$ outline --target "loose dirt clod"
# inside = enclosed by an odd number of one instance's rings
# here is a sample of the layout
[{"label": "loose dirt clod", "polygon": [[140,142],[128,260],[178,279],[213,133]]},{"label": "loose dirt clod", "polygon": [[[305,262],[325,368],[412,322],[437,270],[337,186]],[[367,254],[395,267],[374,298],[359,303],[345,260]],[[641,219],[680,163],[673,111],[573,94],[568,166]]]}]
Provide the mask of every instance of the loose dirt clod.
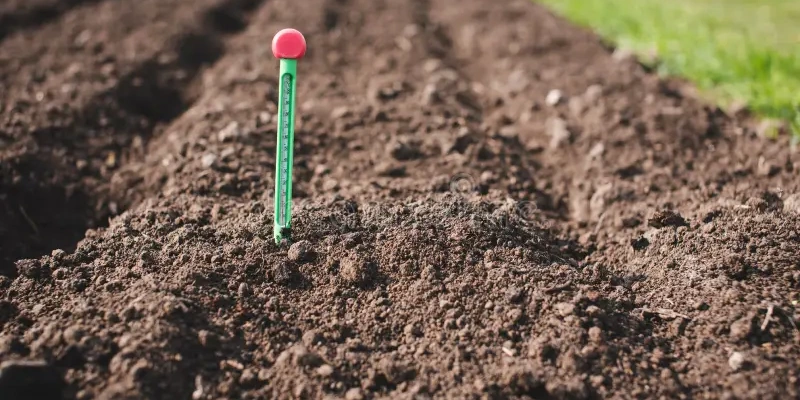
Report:
[{"label": "loose dirt clod", "polygon": [[648,225],[655,228],[661,228],[669,226],[677,227],[680,226],[686,226],[688,225],[683,217],[679,214],[673,211],[667,210],[663,210],[655,213],[648,221]]},{"label": "loose dirt clod", "polygon": [[364,260],[357,256],[350,256],[345,258],[340,262],[339,271],[340,275],[344,281],[350,284],[360,285],[368,283],[375,278],[376,271],[373,264]]},{"label": "loose dirt clod", "polygon": [[288,251],[288,256],[289,260],[296,262],[305,262],[313,260],[315,255],[314,250],[312,245],[309,241],[305,240],[300,241],[292,244]]},{"label": "loose dirt clod", "polygon": [[279,262],[272,266],[272,267],[268,274],[269,279],[277,284],[287,286],[296,283],[300,278],[300,274],[296,266],[290,262],[282,261],[284,262]]}]

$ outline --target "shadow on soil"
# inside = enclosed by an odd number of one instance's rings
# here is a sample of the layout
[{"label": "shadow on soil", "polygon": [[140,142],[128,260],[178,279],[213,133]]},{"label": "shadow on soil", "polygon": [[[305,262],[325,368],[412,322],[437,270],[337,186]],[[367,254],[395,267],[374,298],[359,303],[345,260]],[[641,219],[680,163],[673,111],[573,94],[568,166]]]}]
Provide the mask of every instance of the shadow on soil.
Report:
[{"label": "shadow on soil", "polygon": [[[40,128],[32,132],[36,146],[23,155],[2,165],[0,172],[0,275],[16,276],[14,262],[20,259],[40,256],[54,249],[73,250],[88,229],[106,225],[108,219],[131,205],[125,198],[101,189],[113,169],[118,168],[121,163],[141,157],[141,149],[161,128],[187,111],[199,96],[198,79],[202,70],[220,59],[225,53],[223,40],[226,35],[242,31],[247,25],[247,14],[257,8],[261,1],[249,0],[229,0],[207,11],[201,26],[170,41],[165,51],[146,61],[120,79],[118,85],[96,96],[71,116],[72,124]],[[174,59],[165,63],[158,60],[162,54],[172,54]]]},{"label": "shadow on soil", "polygon": [[54,0],[47,4],[37,5],[26,9],[2,15],[0,15],[0,42],[6,37],[18,31],[34,28],[44,25],[53,21],[70,10],[81,5],[87,4],[99,3],[106,0]]}]

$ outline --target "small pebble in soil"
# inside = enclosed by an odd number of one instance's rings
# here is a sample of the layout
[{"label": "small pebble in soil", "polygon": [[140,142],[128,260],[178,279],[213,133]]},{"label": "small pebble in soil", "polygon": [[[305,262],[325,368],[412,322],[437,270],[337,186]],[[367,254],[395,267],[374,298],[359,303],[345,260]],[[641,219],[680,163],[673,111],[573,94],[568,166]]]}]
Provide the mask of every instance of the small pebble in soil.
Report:
[{"label": "small pebble in soil", "polygon": [[740,370],[745,365],[746,361],[744,354],[740,352],[733,352],[730,356],[728,360],[728,364],[730,368],[734,371]]},{"label": "small pebble in soil", "polygon": [[545,100],[546,104],[550,106],[554,106],[560,103],[563,98],[563,94],[561,90],[555,89],[549,91],[547,95]]},{"label": "small pebble in soil", "polygon": [[324,365],[319,366],[316,371],[318,375],[319,375],[323,377],[327,377],[331,376],[334,372],[334,371],[333,367],[327,364],[322,364]]},{"label": "small pebble in soil", "polygon": [[593,146],[590,150],[588,154],[589,159],[597,159],[603,155],[605,151],[605,145],[603,142],[599,142]]},{"label": "small pebble in soil", "polygon": [[201,161],[202,166],[206,168],[208,168],[212,166],[216,161],[218,157],[214,154],[210,154],[210,153],[202,156]]},{"label": "small pebble in soil", "polygon": [[262,126],[266,125],[270,123],[272,119],[272,115],[268,112],[263,111],[265,112],[260,112],[257,117],[257,122],[258,126]]},{"label": "small pebble in soil", "polygon": [[314,257],[314,251],[313,247],[309,241],[305,240],[302,240],[292,244],[288,251],[288,256],[289,260],[297,262],[304,262],[311,261]]}]

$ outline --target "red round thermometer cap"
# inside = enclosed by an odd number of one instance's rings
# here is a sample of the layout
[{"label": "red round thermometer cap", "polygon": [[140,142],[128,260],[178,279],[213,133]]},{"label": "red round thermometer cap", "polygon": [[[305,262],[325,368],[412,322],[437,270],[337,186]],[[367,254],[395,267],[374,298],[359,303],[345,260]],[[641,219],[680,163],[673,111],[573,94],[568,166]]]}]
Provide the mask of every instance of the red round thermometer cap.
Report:
[{"label": "red round thermometer cap", "polygon": [[298,31],[294,29],[289,28],[279,31],[274,37],[272,43],[272,50],[273,54],[276,58],[291,59],[300,59],[305,55],[306,49],[306,42],[304,36]]}]

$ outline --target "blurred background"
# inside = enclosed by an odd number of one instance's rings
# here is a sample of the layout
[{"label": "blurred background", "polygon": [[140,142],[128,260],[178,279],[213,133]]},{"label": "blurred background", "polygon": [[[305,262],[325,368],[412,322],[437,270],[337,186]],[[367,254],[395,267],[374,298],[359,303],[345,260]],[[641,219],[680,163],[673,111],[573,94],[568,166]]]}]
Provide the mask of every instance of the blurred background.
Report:
[{"label": "blurred background", "polygon": [[800,129],[800,26],[800,0],[540,0],[557,12],[579,24],[593,29],[623,50],[633,52],[646,64],[650,65],[661,73],[686,77],[698,85],[704,95],[735,112],[746,108],[768,119],[761,125],[766,135],[774,135],[783,130],[793,130],[796,139]]}]

